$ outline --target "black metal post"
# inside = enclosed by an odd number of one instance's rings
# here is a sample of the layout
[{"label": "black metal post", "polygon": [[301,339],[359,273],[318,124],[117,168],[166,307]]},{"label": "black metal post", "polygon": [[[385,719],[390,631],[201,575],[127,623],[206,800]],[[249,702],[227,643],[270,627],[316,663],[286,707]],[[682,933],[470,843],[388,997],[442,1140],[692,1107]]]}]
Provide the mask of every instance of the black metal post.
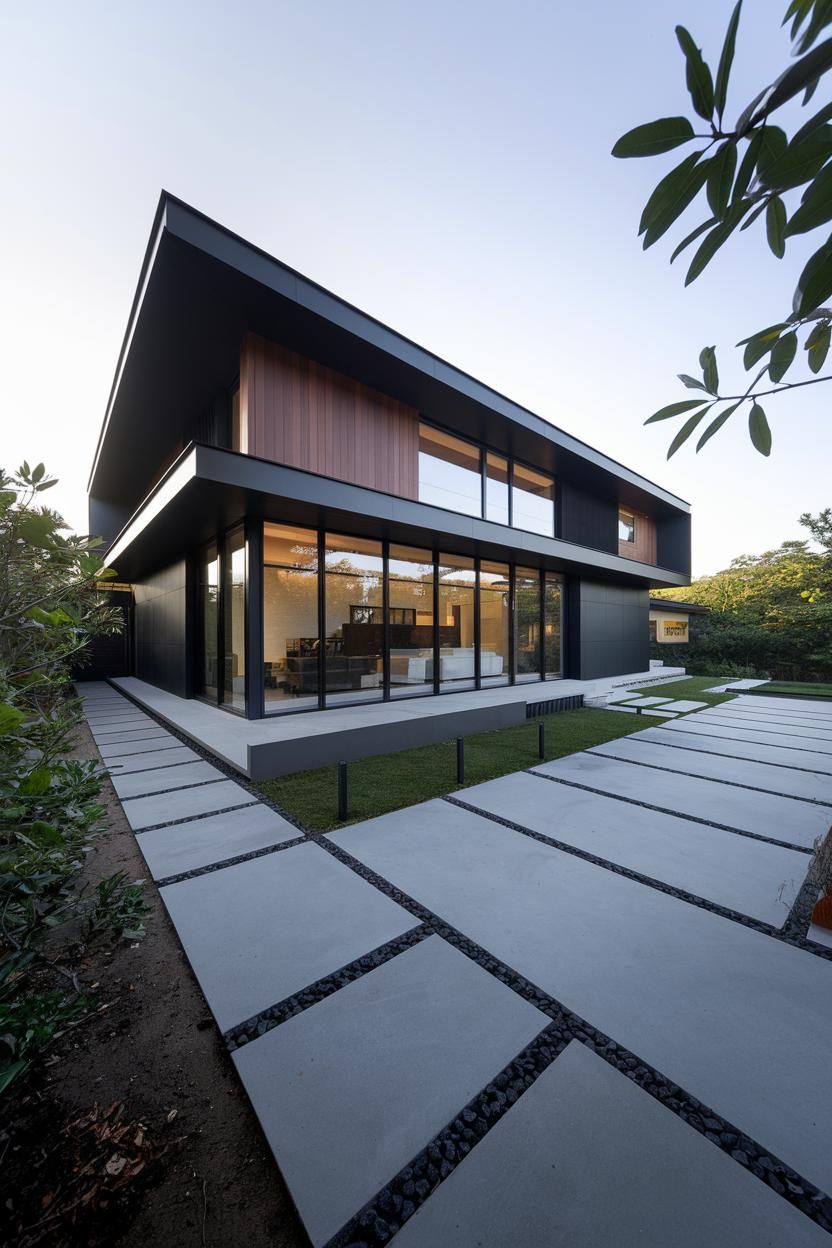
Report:
[{"label": "black metal post", "polygon": [[347,763],[341,760],[338,765],[338,817],[341,822],[347,820],[348,804],[348,794]]},{"label": "black metal post", "polygon": [[465,783],[464,737],[457,737],[457,783],[461,785]]},{"label": "black metal post", "polygon": [[545,725],[543,720],[540,720],[538,724],[538,751],[540,760],[545,760]]}]

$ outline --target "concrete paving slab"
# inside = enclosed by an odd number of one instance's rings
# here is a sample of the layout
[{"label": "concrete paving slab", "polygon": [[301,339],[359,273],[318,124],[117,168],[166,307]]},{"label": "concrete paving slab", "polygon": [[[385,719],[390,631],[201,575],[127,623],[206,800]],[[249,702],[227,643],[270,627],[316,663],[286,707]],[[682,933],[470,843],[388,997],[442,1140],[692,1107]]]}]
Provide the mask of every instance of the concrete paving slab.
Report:
[{"label": "concrete paving slab", "polygon": [[227,860],[231,858],[295,839],[300,834],[296,828],[267,806],[257,804],[137,834],[138,842],[153,879],[159,880]]},{"label": "concrete paving slab", "polygon": [[746,785],[770,792],[832,804],[832,775],[824,776],[783,766],[773,767],[766,763],[712,753],[676,750],[644,739],[640,733],[632,737],[623,738],[592,747],[591,753],[670,770],[700,777]]},{"label": "concrete paving slab", "polygon": [[620,698],[612,699],[615,703],[631,706],[639,705],[644,706],[655,705],[659,705],[663,703],[669,703],[672,699],[659,697],[648,697],[643,695],[639,695],[634,697],[630,696]]},{"label": "concrete paving slab", "polygon": [[829,1079],[829,1036],[832,1025],[832,962],[534,841],[439,799],[330,834],[330,839],[422,903],[709,1106],[710,1105],[825,1191],[832,1189],[832,1090]]},{"label": "concrete paving slab", "polygon": [[126,699],[122,698],[111,702],[92,704],[87,703],[84,707],[84,712],[88,719],[93,720],[147,714],[142,709]]},{"label": "concrete paving slab", "polygon": [[732,739],[710,736],[703,732],[686,732],[682,734],[668,734],[658,728],[649,728],[634,735],[634,739],[661,744],[664,748],[707,752],[729,758],[740,758],[825,774],[832,774],[832,759],[829,755],[763,743],[736,737]]},{"label": "concrete paving slab", "polygon": [[[819,835],[824,835],[829,826],[829,811],[794,799],[729,787],[716,781],[640,768],[629,763],[588,753],[582,753],[534,766],[533,773],[572,783],[585,785],[595,790],[734,828],[809,848]],[[549,797],[555,809],[560,798]]]},{"label": "concrete paving slab", "polygon": [[308,843],[162,888],[161,894],[210,1007],[222,1031],[285,998],[418,925],[419,919],[393,902],[315,844]]},{"label": "concrete paving slab", "polygon": [[708,705],[708,704],[700,701],[680,699],[682,700],[669,701],[663,709],[668,710],[673,710],[679,712],[690,712],[698,710]]},{"label": "concrete paving slab", "polygon": [[820,736],[832,739],[832,720],[814,719],[805,716],[783,715],[773,712],[755,712],[742,709],[737,710],[726,708],[716,707],[703,714],[703,718],[725,720],[751,726],[770,727],[774,730],[804,735]]},{"label": "concrete paving slab", "polygon": [[122,741],[111,743],[96,742],[97,747],[103,759],[109,767],[111,761],[138,756],[145,753],[182,748],[182,742],[171,734],[167,732],[160,736],[156,735],[137,741]]},{"label": "concrete paving slab", "polygon": [[457,1248],[505,1248],[509,1245],[567,1245],[571,1248],[720,1248],[824,1248],[829,1236],[805,1216],[586,1047],[574,1040],[432,1195],[395,1237],[396,1248],[429,1248],[452,1244]]},{"label": "concrete paving slab", "polygon": [[549,1019],[440,938],[433,935],[233,1054],[233,1058],[314,1246],[326,1241],[447,1124],[473,1097],[548,1024]]},{"label": "concrete paving slab", "polygon": [[731,726],[742,729],[747,729],[757,733],[774,733],[791,738],[797,744],[808,743],[808,748],[814,748],[813,742],[820,741],[832,746],[832,732],[823,726],[813,727],[805,727],[781,720],[765,722],[742,715],[720,715],[715,712],[700,712],[696,717],[696,723]]},{"label": "concrete paving slab", "polygon": [[186,786],[224,779],[223,773],[210,764],[202,760],[189,763],[184,763],[179,766],[164,766],[160,768],[143,770],[125,775],[113,774],[112,780],[117,796],[123,801],[145,795],[180,789]]},{"label": "concrete paving slab", "polygon": [[767,697],[763,695],[756,695],[752,697],[738,697],[735,701],[737,705],[752,706],[767,706],[785,711],[810,712],[814,715],[832,717],[832,702],[809,698],[804,699],[781,697]]},{"label": "concrete paving slab", "polygon": [[739,726],[725,722],[704,720],[698,714],[692,717],[686,717],[668,722],[663,728],[670,732],[686,734],[693,733],[702,736],[729,741],[752,742],[777,747],[786,747],[796,751],[811,751],[814,756],[823,755],[829,758],[829,767],[832,768],[832,742],[827,743],[820,739],[807,739],[801,741],[788,734],[773,732],[752,727]]},{"label": "concrete paving slab", "polygon": [[113,759],[107,763],[108,770],[115,776],[121,776],[155,768],[173,766],[180,764],[199,761],[199,755],[189,748],[175,743],[178,748],[152,750],[146,753],[136,754]]},{"label": "concrete paving slab", "polygon": [[94,720],[88,720],[90,729],[96,739],[116,732],[131,731],[138,727],[160,728],[161,726],[149,716],[139,715],[106,720],[101,722]]},{"label": "concrete paving slab", "polygon": [[194,788],[144,797],[136,797],[126,803],[123,808],[126,818],[135,832],[145,828],[253,803],[252,795],[233,781],[223,780]]},{"label": "concrete paving slab", "polygon": [[465,790],[464,800],[474,806],[708,900],[777,927],[782,926],[807,873],[810,858],[802,852],[766,844],[618,800],[566,787],[553,796],[545,783],[527,773],[515,773]]},{"label": "concrete paving slab", "polygon": [[97,746],[116,744],[169,736],[170,734],[164,729],[160,727],[146,727],[142,726],[132,730],[111,731],[97,735],[93,733]]}]

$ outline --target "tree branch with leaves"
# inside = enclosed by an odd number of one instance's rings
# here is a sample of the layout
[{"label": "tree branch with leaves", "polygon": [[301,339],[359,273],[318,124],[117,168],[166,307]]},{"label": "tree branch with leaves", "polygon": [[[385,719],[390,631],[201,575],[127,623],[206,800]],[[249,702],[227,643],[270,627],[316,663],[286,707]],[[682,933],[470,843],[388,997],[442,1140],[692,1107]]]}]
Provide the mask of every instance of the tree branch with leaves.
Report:
[{"label": "tree branch with leaves", "polygon": [[[643,211],[639,229],[645,251],[659,241],[704,190],[711,215],[677,244],[670,261],[701,239],[687,270],[685,286],[695,281],[734,232],[746,230],[764,215],[767,244],[778,260],[785,257],[788,238],[828,230],[832,214],[832,102],[815,112],[791,137],[770,119],[781,107],[802,94],[805,108],[832,67],[832,38],[817,44],[818,36],[832,24],[832,0],[791,0],[782,24],[790,23],[796,61],[774,82],[763,88],[740,114],[732,130],[723,124],[743,0],[732,11],[715,78],[687,29],[677,25],[676,36],[685,60],[686,82],[699,132],[687,117],[666,118],[634,128],[616,142],[612,155],[621,158],[657,156],[691,142],[705,142],[658,182]],[[832,322],[832,236],[828,235],[798,276],[791,311],[777,323],[758,330],[737,343],[747,373],[764,360],[748,387],[736,393],[721,392],[715,346],[704,347],[699,357],[701,376],[679,373],[681,384],[706,396],[672,402],[649,417],[645,424],[686,417],[668,448],[668,459],[698,430],[697,453],[747,404],[750,441],[761,454],[769,456],[773,437],[761,400],[804,386],[832,380],[832,373],[819,376],[829,353]],[[801,340],[810,377],[799,381],[782,381],[797,360]]]}]

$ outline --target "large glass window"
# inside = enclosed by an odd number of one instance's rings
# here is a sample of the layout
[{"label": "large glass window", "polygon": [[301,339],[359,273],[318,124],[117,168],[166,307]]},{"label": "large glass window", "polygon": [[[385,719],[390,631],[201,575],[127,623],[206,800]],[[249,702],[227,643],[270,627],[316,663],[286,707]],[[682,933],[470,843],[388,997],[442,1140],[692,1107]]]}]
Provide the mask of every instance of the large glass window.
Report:
[{"label": "large glass window", "polygon": [[483,561],[480,571],[480,660],[481,682],[483,686],[507,683],[509,678],[509,570],[508,565]]},{"label": "large glass window", "polygon": [[388,599],[390,692],[392,697],[433,693],[434,666],[433,557],[429,550],[392,545],[389,550],[388,567],[389,580]]},{"label": "large glass window", "polygon": [[552,679],[562,676],[562,583],[559,577],[551,573],[546,573],[544,584],[544,667],[546,679]]},{"label": "large glass window", "polygon": [[482,480],[479,447],[423,424],[419,432],[419,501],[473,516],[482,515]]},{"label": "large glass window", "polygon": [[381,542],[327,534],[325,560],[326,631],[325,644],[326,695],[327,705],[378,698],[383,695],[383,564]]},{"label": "large glass window", "polygon": [[225,652],[224,671],[223,704],[245,712],[245,600],[246,548],[244,530],[240,527],[225,537],[223,553],[223,611],[224,627],[223,631]]},{"label": "large glass window", "polygon": [[263,611],[264,641],[264,692],[266,713],[317,707],[319,686],[318,585],[317,532],[268,523],[264,527]]},{"label": "large glass window", "polygon": [[218,700],[219,684],[218,640],[219,610],[219,560],[217,545],[213,543],[201,552],[199,563],[199,585],[198,590],[200,657],[197,675],[197,690],[201,695],[214,701]]},{"label": "large glass window", "polygon": [[475,688],[475,648],[474,617],[476,572],[473,559],[455,555],[440,554],[438,571],[439,589],[438,615],[439,619],[439,677],[441,691]]},{"label": "large glass window", "polygon": [[516,679],[517,683],[540,679],[541,665],[541,598],[540,573],[533,569],[515,568],[515,623],[514,634]]},{"label": "large glass window", "polygon": [[486,456],[486,518],[491,521],[507,525],[509,521],[509,505],[508,460],[489,451]]},{"label": "large glass window", "polygon": [[554,536],[554,499],[555,484],[552,477],[520,464],[514,463],[512,473],[512,526],[547,536]]}]

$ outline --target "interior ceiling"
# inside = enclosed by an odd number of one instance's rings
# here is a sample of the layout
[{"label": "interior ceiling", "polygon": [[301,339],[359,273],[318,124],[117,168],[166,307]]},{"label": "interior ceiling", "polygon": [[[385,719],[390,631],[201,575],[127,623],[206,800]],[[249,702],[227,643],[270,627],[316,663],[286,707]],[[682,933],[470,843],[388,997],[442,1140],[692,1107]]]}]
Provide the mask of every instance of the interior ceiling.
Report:
[{"label": "interior ceiling", "polygon": [[438,380],[183,241],[164,230],[154,259],[96,470],[92,492],[99,497],[139,505],[176,448],[191,440],[194,422],[208,408],[218,391],[230,388],[238,375],[240,344],[247,329],[269,337],[419,409],[427,418],[552,473],[567,472],[572,485],[658,515],[676,510],[649,493],[514,422]]}]

